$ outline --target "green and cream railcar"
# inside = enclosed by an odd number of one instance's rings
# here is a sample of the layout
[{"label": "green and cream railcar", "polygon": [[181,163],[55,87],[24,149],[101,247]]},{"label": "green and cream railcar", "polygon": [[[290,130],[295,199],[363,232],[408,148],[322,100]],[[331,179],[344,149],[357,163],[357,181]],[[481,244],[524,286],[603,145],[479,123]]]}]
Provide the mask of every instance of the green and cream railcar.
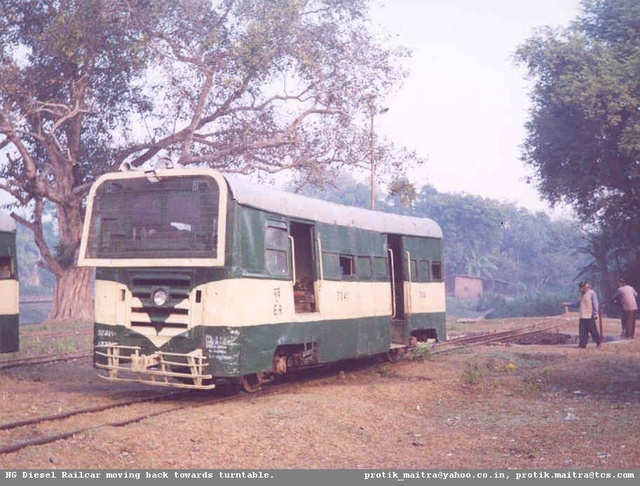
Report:
[{"label": "green and cream railcar", "polygon": [[89,196],[79,265],[95,267],[95,365],[106,379],[139,381],[159,385],[210,389],[221,383],[240,382],[249,392],[275,376],[298,368],[391,352],[423,341],[445,339],[445,297],[442,268],[442,232],[436,223],[428,219],[400,216],[344,206],[264,188],[245,181],[229,178],[211,169],[159,169],[151,172],[131,171],[104,175],[94,184]]},{"label": "green and cream railcar", "polygon": [[0,213],[0,296],[0,341],[0,353],[9,353],[19,351],[19,288],[17,268],[16,237],[16,225],[12,218],[4,213]]}]

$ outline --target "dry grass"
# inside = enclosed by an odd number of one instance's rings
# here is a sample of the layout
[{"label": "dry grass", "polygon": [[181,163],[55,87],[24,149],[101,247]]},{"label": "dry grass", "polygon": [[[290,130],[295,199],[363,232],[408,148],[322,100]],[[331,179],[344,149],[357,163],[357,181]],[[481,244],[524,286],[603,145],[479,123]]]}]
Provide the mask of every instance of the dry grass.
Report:
[{"label": "dry grass", "polygon": [[[0,457],[0,468],[314,468],[550,468],[640,468],[640,342],[609,342],[596,350],[592,343],[585,351],[572,346],[480,346],[432,356],[426,360],[380,363],[361,369],[331,374],[319,380],[303,383],[282,393],[195,409],[177,416],[159,416],[127,427],[98,429],[67,440]],[[64,365],[0,372],[0,416],[10,411],[12,416],[33,415],[51,408],[78,407],[86,401],[94,402],[106,390],[116,391],[114,385],[97,382],[90,365]],[[457,325],[458,330],[500,330],[542,320],[528,319]],[[576,333],[577,320],[571,316],[555,318],[564,331]],[[618,335],[618,321],[606,322],[606,335]]]}]

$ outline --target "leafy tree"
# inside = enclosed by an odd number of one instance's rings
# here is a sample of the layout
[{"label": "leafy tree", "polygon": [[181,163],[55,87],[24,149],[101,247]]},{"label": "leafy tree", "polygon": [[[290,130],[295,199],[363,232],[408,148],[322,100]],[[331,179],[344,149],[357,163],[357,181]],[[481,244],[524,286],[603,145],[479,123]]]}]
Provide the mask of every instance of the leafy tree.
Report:
[{"label": "leafy tree", "polygon": [[585,0],[583,17],[563,31],[543,30],[518,49],[517,60],[526,65],[535,84],[532,93],[533,109],[527,126],[528,134],[523,159],[536,169],[541,192],[551,203],[568,202],[584,217],[620,219],[640,209],[640,165],[640,111],[640,80],[637,75],[640,65],[640,3],[634,0]]},{"label": "leafy tree", "polygon": [[[13,216],[33,233],[37,247],[46,266],[56,277],[56,295],[51,317],[66,318],[76,316],[87,318],[91,314],[90,271],[75,268],[75,257],[81,233],[83,212],[82,202],[92,180],[109,166],[113,154],[114,130],[141,99],[135,91],[129,89],[135,70],[143,63],[133,48],[139,41],[128,33],[126,22],[115,13],[108,13],[99,2],[42,2],[3,0],[0,5],[0,147],[7,159],[2,169],[0,187],[15,197],[17,206],[26,207],[31,216],[27,218]],[[46,201],[53,203],[61,242],[54,249],[48,245],[43,234],[43,214]]]},{"label": "leafy tree", "polygon": [[410,207],[417,199],[418,195],[414,184],[406,178],[402,177],[395,180],[389,185],[388,192],[388,200],[394,204],[394,206],[402,208],[402,212],[405,212],[406,208]]},{"label": "leafy tree", "polygon": [[[371,142],[367,125],[369,109],[405,77],[399,62],[405,53],[390,49],[367,29],[369,0],[207,0],[0,0],[0,148],[7,160],[1,166],[0,188],[15,197],[15,206],[28,208],[29,217],[14,216],[32,232],[42,258],[57,280],[51,318],[89,318],[92,314],[90,287],[92,272],[75,266],[82,227],[83,202],[91,183],[102,173],[118,168],[123,162],[138,168],[164,155],[184,165],[205,165],[229,172],[267,174],[293,169],[300,184],[330,181],[336,168],[368,165]],[[376,164],[397,175],[416,154],[381,143],[376,146]],[[53,248],[43,236],[43,207],[48,202],[54,205],[60,242]]]},{"label": "leafy tree", "polygon": [[445,238],[446,263],[445,268],[449,275],[458,274],[474,274],[487,277],[495,273],[495,262],[491,256],[495,253],[499,245],[501,234],[501,219],[497,202],[475,196],[446,194],[437,192],[432,186],[424,186],[421,191],[417,201],[413,207],[413,214],[420,216],[427,216],[437,221],[442,228]]},{"label": "leafy tree", "polygon": [[[553,204],[564,202],[571,205],[584,222],[595,224],[607,232],[615,233],[619,243],[636,248],[640,242],[640,220],[636,217],[640,210],[640,78],[640,3],[635,0],[582,0],[583,11],[578,19],[563,30],[543,29],[517,49],[516,60],[527,68],[533,83],[531,98],[533,106],[527,126],[527,137],[524,145],[523,160],[535,169],[535,179],[541,194]],[[635,273],[640,269],[640,262],[634,254],[628,252],[628,271]]]}]

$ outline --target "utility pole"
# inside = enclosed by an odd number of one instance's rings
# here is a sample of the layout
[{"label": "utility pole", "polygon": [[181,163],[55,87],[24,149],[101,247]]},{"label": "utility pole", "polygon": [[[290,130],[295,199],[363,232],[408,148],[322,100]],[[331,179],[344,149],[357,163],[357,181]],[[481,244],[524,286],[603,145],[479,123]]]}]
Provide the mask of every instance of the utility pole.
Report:
[{"label": "utility pole", "polygon": [[371,189],[370,204],[371,210],[375,210],[375,192],[376,176],[375,153],[375,143],[374,120],[375,114],[383,114],[389,111],[389,108],[384,108],[377,110],[372,100],[370,107],[370,155]]}]

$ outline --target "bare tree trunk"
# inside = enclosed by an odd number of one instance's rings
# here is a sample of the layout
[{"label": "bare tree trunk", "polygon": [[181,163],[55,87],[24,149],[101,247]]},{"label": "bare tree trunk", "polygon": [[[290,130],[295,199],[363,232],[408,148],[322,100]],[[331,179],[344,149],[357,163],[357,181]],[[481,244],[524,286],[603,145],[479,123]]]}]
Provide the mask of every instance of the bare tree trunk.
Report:
[{"label": "bare tree trunk", "polygon": [[56,276],[56,283],[53,298],[53,305],[48,319],[55,320],[74,320],[82,322],[93,322],[94,314],[92,285],[93,275],[93,268],[73,267],[66,269],[62,276]]}]

